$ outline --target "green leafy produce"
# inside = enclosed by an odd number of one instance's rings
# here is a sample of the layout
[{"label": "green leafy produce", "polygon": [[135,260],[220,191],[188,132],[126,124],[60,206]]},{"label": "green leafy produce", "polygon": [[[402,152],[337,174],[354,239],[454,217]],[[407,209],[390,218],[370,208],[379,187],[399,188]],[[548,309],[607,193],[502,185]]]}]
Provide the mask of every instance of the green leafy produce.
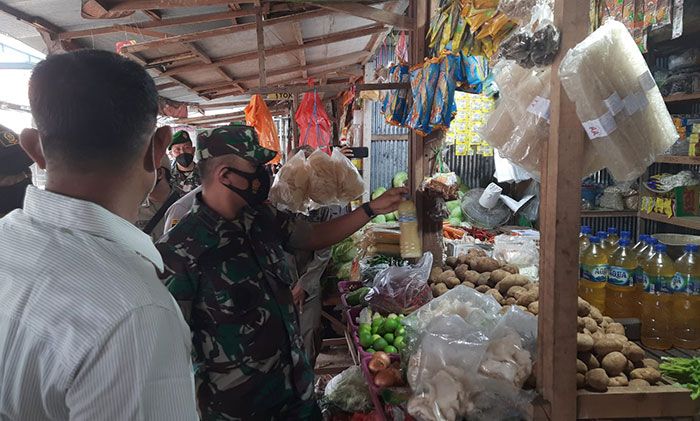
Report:
[{"label": "green leafy produce", "polygon": [[332,247],[331,257],[333,261],[336,265],[341,265],[344,263],[350,262],[356,257],[357,253],[357,248],[351,236],[337,244]]},{"label": "green leafy produce", "polygon": [[352,366],[335,377],[329,382],[325,390],[325,394],[323,398],[323,403],[351,413],[368,411],[373,407],[372,400],[366,381],[359,366]]},{"label": "green leafy produce", "polygon": [[680,384],[691,391],[691,397],[693,400],[700,398],[700,357],[690,358],[668,357],[662,357],[662,362],[659,367],[660,371]]},{"label": "green leafy produce", "polygon": [[387,222],[386,217],[385,215],[376,215],[372,220],[373,223],[385,223]]},{"label": "green leafy produce", "polygon": [[336,273],[336,277],[339,279],[342,279],[346,280],[350,278],[352,267],[352,262],[346,262],[341,264]]},{"label": "green leafy produce", "polygon": [[371,197],[372,200],[375,200],[387,191],[387,189],[383,187],[379,187],[372,192]]},{"label": "green leafy produce", "polygon": [[454,200],[452,201],[448,201],[445,203],[448,210],[451,212],[458,208],[460,208],[460,201],[458,200]]},{"label": "green leafy produce", "polygon": [[450,211],[450,219],[454,219],[452,218],[458,219],[461,221],[463,218],[462,211],[460,207],[457,207]]},{"label": "green leafy produce", "polygon": [[407,173],[405,172],[399,172],[397,173],[396,173],[392,180],[392,186],[395,188],[399,187],[403,187],[407,182],[409,177]]},{"label": "green leafy produce", "polygon": [[370,287],[361,287],[356,290],[351,292],[346,295],[346,300],[349,306],[355,306],[360,305],[365,303],[364,299],[370,290]]},{"label": "green leafy produce", "polygon": [[393,212],[392,213],[386,214],[384,216],[386,220],[386,222],[396,222],[397,220]]},{"label": "green leafy produce", "polygon": [[456,218],[449,218],[449,221],[450,225],[455,226],[460,226],[462,222],[460,219]]}]

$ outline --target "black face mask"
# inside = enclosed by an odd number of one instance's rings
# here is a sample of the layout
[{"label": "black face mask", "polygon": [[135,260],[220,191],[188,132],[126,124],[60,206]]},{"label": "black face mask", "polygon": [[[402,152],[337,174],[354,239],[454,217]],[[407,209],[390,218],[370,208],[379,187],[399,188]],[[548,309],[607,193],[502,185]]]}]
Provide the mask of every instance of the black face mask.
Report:
[{"label": "black face mask", "polygon": [[267,200],[271,185],[270,176],[264,166],[258,166],[254,173],[250,173],[244,172],[232,167],[227,167],[228,170],[244,178],[248,181],[249,185],[247,189],[240,189],[234,186],[224,184],[224,186],[240,196],[251,206],[255,206],[262,203]]},{"label": "black face mask", "polygon": [[176,162],[180,165],[184,167],[188,167],[193,161],[194,157],[194,155],[190,153],[182,153],[176,157]]}]

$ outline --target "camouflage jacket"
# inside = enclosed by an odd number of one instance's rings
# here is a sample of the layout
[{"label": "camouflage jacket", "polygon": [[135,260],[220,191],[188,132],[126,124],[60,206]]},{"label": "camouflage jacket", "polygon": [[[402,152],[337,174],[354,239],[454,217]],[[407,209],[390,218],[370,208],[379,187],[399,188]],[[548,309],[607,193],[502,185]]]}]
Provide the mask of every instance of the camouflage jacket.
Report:
[{"label": "camouflage jacket", "polygon": [[[196,375],[199,405],[204,419],[272,419],[280,414],[303,419],[317,418],[308,411],[318,412],[313,397],[313,372],[302,349],[297,318],[290,289],[291,281],[282,246],[291,246],[301,233],[308,233],[308,226],[301,227],[289,217],[266,205],[244,209],[236,221],[227,221],[203,203],[199,193],[192,209],[157,245],[165,264],[164,282],[180,305],[192,331],[194,360],[199,367]],[[304,410],[293,415],[287,410],[306,406]]]},{"label": "camouflage jacket", "polygon": [[195,165],[193,171],[189,172],[182,172],[178,169],[176,161],[172,163],[171,170],[171,179],[170,183],[173,188],[179,190],[183,195],[193,190],[201,184],[201,180],[197,166]]}]

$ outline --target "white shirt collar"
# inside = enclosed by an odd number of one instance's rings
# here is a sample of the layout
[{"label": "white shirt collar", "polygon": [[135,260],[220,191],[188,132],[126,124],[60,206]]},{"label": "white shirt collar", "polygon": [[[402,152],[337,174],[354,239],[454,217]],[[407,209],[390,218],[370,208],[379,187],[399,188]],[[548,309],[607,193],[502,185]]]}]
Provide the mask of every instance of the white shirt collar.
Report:
[{"label": "white shirt collar", "polygon": [[39,189],[33,186],[28,186],[24,203],[24,212],[32,218],[59,227],[82,232],[114,242],[140,255],[152,263],[161,273],[165,267],[161,256],[153,244],[151,238],[129,222],[104,208],[94,203]]}]

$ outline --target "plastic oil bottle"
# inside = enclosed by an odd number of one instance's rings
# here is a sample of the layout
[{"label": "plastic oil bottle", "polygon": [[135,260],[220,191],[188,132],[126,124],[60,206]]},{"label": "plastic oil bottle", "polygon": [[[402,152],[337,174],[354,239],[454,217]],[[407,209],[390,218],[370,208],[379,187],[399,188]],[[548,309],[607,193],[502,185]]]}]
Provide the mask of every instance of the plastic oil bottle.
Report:
[{"label": "plastic oil bottle", "polygon": [[700,349],[700,255],[698,254],[699,246],[694,244],[688,244],[685,248],[685,252],[675,263],[676,273],[671,284],[672,289],[673,313],[673,344],[677,347],[689,349]]},{"label": "plastic oil bottle", "polygon": [[609,247],[607,239],[608,239],[608,235],[607,232],[603,231],[597,231],[596,235],[600,240],[600,245],[602,249],[603,250],[607,253],[609,258],[612,251]]},{"label": "plastic oil bottle", "polygon": [[635,252],[639,253],[641,249],[645,247],[647,244],[646,242],[649,236],[645,234],[643,234],[639,236],[639,240],[632,248]]},{"label": "plastic oil bottle", "polygon": [[590,238],[591,245],[586,250],[581,258],[581,278],[579,282],[579,295],[585,300],[596,307],[605,314],[605,291],[608,275],[608,253],[602,249],[600,237],[595,236]]},{"label": "plastic oil bottle", "polygon": [[617,246],[618,243],[620,239],[620,237],[618,234],[618,229],[614,227],[609,227],[607,230],[607,248],[610,249],[614,250]]},{"label": "plastic oil bottle", "polygon": [[400,234],[400,249],[401,257],[405,259],[414,258],[418,258],[422,256],[422,247],[418,232],[417,214],[415,205],[413,201],[407,200],[400,202],[398,210],[399,214]]},{"label": "plastic oil bottle", "polygon": [[590,245],[590,240],[589,240],[592,231],[590,226],[582,226],[580,231],[579,240],[579,249],[580,251],[579,256],[581,256],[584,252]]},{"label": "plastic oil bottle", "polygon": [[638,293],[634,284],[634,276],[638,267],[637,254],[630,248],[630,239],[624,237],[619,240],[619,246],[611,256],[609,262],[609,271],[605,297],[605,315],[615,318],[624,318],[639,317],[638,306]]},{"label": "plastic oil bottle", "polygon": [[637,305],[637,313],[641,318],[642,300],[644,293],[644,267],[646,262],[651,259],[654,254],[654,245],[658,242],[655,238],[649,235],[644,235],[644,244],[639,248],[637,252],[638,266],[635,279],[636,296],[638,300]]},{"label": "plastic oil bottle", "polygon": [[654,247],[654,255],[644,265],[644,291],[642,299],[641,332],[641,341],[647,347],[655,349],[671,349],[673,336],[671,332],[672,306],[672,294],[670,294],[670,286],[675,273],[674,263],[667,254],[667,245],[657,243]]}]

